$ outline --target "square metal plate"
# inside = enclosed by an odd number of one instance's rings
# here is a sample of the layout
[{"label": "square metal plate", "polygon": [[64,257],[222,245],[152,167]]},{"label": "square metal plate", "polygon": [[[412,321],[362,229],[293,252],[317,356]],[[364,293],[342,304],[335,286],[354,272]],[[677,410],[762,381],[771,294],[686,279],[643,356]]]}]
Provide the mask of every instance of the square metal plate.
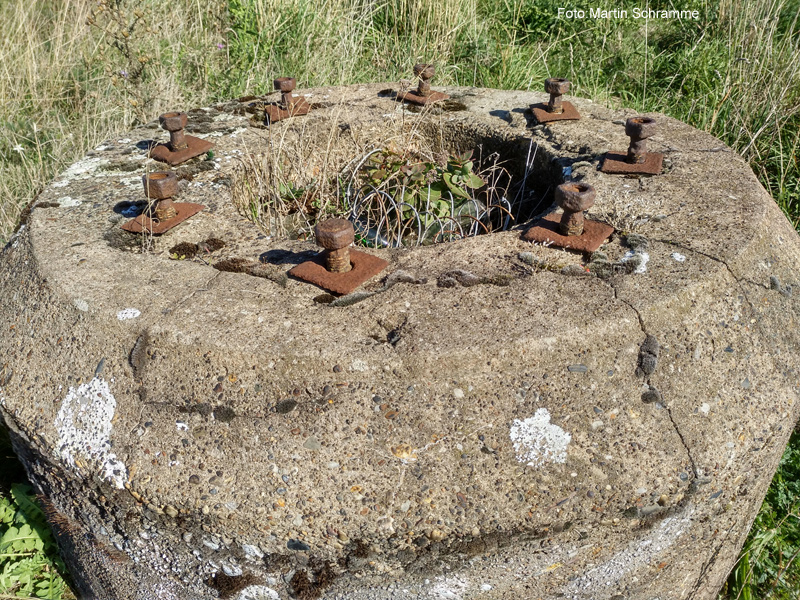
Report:
[{"label": "square metal plate", "polygon": [[350,249],[351,271],[344,273],[336,273],[327,271],[325,267],[325,260],[322,252],[311,260],[299,264],[289,270],[287,274],[318,286],[335,294],[345,295],[353,291],[362,284],[382,271],[388,266],[389,262],[376,256]]},{"label": "square metal plate", "polygon": [[121,228],[127,231],[135,233],[147,232],[156,235],[162,234],[204,209],[204,205],[189,203],[172,203],[177,213],[174,218],[163,221],[152,220],[147,216],[142,214],[122,225]]},{"label": "square metal plate", "polygon": [[547,103],[539,103],[531,105],[531,110],[535,119],[541,124],[554,121],[569,120],[579,120],[581,117],[576,108],[570,102],[562,101],[563,113],[550,113],[547,108]]},{"label": "square metal plate", "polygon": [[523,233],[522,239],[530,242],[549,243],[554,246],[586,253],[595,252],[608,238],[614,232],[614,228],[607,224],[596,221],[585,219],[583,233],[579,236],[565,236],[559,233],[559,226],[563,213],[551,213],[541,219]]},{"label": "square metal plate", "polygon": [[185,135],[185,137],[188,147],[182,150],[176,151],[172,151],[168,144],[159,144],[150,151],[150,158],[167,163],[172,166],[177,165],[208,152],[214,145],[213,143],[190,135]]},{"label": "square metal plate", "polygon": [[627,154],[610,152],[605,155],[600,171],[611,174],[644,174],[657,175],[661,173],[663,160],[663,154],[657,153],[647,153],[645,163],[631,163],[627,162]]},{"label": "square metal plate", "polygon": [[308,114],[311,108],[307,101],[302,97],[296,97],[293,106],[289,109],[282,108],[279,104],[270,104],[265,106],[265,112],[268,123],[272,123],[296,116],[302,116]]},{"label": "square metal plate", "polygon": [[447,99],[449,98],[449,95],[439,92],[432,91],[428,96],[421,96],[412,90],[408,92],[401,92],[397,94],[397,100],[403,100],[422,106]]}]

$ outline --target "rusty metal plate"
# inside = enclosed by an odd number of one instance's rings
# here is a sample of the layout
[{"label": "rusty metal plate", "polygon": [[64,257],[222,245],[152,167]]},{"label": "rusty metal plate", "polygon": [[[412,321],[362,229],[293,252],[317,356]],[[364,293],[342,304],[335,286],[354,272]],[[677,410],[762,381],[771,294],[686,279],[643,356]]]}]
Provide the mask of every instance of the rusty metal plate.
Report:
[{"label": "rusty metal plate", "polygon": [[627,154],[610,152],[605,155],[600,171],[611,174],[645,174],[656,175],[661,174],[663,158],[663,154],[657,153],[647,153],[645,163],[631,163],[627,162]]},{"label": "rusty metal plate", "polygon": [[372,255],[350,249],[350,258],[352,269],[345,273],[336,273],[327,271],[325,267],[325,260],[322,252],[314,259],[299,264],[289,270],[287,274],[318,286],[335,294],[345,295],[353,291],[362,284],[382,271],[389,265],[388,261]]},{"label": "rusty metal plate", "polygon": [[265,112],[268,123],[272,123],[296,116],[302,116],[308,114],[311,108],[307,101],[301,97],[295,97],[293,106],[289,109],[282,108],[279,104],[269,104],[265,106]]},{"label": "rusty metal plate", "polygon": [[531,110],[535,119],[541,124],[554,121],[569,120],[579,120],[581,117],[576,108],[570,102],[562,101],[563,113],[550,113],[547,109],[547,103],[538,103],[530,106]]},{"label": "rusty metal plate", "polygon": [[397,94],[397,100],[403,100],[422,106],[447,99],[449,99],[449,95],[439,92],[431,91],[428,96],[423,96],[419,95],[414,91],[407,92],[401,92]]},{"label": "rusty metal plate", "polygon": [[214,147],[214,143],[189,135],[184,136],[189,147],[185,149],[177,151],[172,151],[168,144],[159,144],[150,151],[150,158],[175,166],[196,157],[206,153]]},{"label": "rusty metal plate", "polygon": [[162,234],[204,209],[204,205],[191,203],[174,203],[173,206],[176,210],[177,214],[174,218],[163,221],[152,220],[146,215],[142,214],[122,225],[121,228],[127,231],[135,233],[147,232],[156,235]]},{"label": "rusty metal plate", "polygon": [[551,213],[538,221],[522,234],[522,239],[530,242],[549,243],[554,246],[586,253],[594,252],[603,244],[614,231],[613,227],[601,222],[585,219],[583,233],[579,236],[565,236],[559,233],[559,225],[563,213]]}]

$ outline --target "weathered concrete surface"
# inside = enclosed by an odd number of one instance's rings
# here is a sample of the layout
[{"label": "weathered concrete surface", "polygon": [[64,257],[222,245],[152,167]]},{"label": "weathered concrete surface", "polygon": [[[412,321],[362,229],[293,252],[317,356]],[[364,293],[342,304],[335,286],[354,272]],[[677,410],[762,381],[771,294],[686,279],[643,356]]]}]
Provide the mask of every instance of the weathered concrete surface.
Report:
[{"label": "weathered concrete surface", "polygon": [[[48,512],[68,551],[85,597],[112,598],[449,598],[713,598],[732,565],[798,415],[798,296],[800,239],[742,160],[714,138],[665,117],[648,146],[667,155],[665,174],[651,178],[625,178],[596,171],[602,152],[626,147],[622,113],[572,98],[585,119],[531,129],[523,110],[545,94],[455,88],[446,90],[464,109],[440,114],[406,113],[377,86],[311,90],[312,114],[263,129],[252,128],[237,102],[193,113],[194,134],[216,141],[216,159],[177,169],[185,178],[181,198],[210,207],[141,251],[137,238],[120,231],[119,202],[142,200],[140,173],[154,168],[138,141],[167,138],[154,124],[109,141],[56,179],[39,197],[0,262],[0,407],[32,478],[53,502]],[[517,172],[534,139],[536,179],[543,189],[566,177],[591,182],[599,194],[589,215],[612,222],[620,232],[603,249],[613,263],[636,245],[642,272],[573,277],[584,257],[521,242],[518,230],[432,247],[377,252],[424,283],[401,283],[347,308],[315,304],[319,288],[279,277],[313,245],[268,237],[232,207],[230,186],[240,157],[297,143],[301,165],[316,169],[325,155],[355,158],[389,121],[436,138],[445,150],[480,144],[501,151]],[[276,248],[292,251],[283,265],[264,267],[267,277],[217,271],[207,265],[229,257],[253,260]],[[211,235],[226,241],[226,247],[196,260],[169,260],[167,249],[181,241],[200,242]],[[508,285],[436,287],[437,276],[459,268],[483,277],[509,276]],[[518,258],[531,251],[536,268]]]}]

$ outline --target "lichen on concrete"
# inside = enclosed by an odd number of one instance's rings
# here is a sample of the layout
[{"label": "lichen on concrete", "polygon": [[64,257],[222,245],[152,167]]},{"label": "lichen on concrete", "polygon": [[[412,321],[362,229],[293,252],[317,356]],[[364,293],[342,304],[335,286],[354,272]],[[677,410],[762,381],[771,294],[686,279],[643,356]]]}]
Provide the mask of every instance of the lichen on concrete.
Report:
[{"label": "lichen on concrete", "polygon": [[111,482],[117,489],[122,489],[127,479],[127,468],[111,450],[111,438],[112,424],[117,404],[107,382],[96,376],[90,381],[75,388],[71,387],[63,400],[54,424],[59,436],[55,451],[60,458],[69,468],[83,470],[83,464],[104,480]]},{"label": "lichen on concrete", "polygon": [[523,420],[515,419],[510,427],[509,436],[513,443],[518,460],[528,466],[541,466],[547,463],[566,463],[567,449],[571,441],[571,435],[560,427],[550,422],[551,418],[549,411],[545,408],[539,408],[532,417]]}]

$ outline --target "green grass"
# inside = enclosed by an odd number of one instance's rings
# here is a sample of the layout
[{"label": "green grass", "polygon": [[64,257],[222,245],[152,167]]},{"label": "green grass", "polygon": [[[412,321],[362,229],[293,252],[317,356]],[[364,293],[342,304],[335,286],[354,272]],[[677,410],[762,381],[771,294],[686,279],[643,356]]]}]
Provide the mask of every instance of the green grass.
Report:
[{"label": "green grass", "polygon": [[[97,144],[167,110],[212,104],[216,100],[271,91],[274,76],[293,75],[300,87],[409,79],[413,63],[431,60],[438,66],[434,83],[540,90],[546,76],[568,77],[573,83],[572,93],[612,105],[665,113],[714,135],[743,155],[795,227],[800,227],[800,27],[800,0],[758,0],[746,3],[730,0],[651,0],[650,8],[697,9],[701,19],[680,21],[619,19],[574,21],[557,18],[558,0],[177,0],[167,3],[154,0],[10,0],[0,3],[0,129],[0,243],[6,242],[23,208],[59,172]],[[797,553],[800,536],[797,514],[800,439],[794,435],[726,591],[726,598],[786,598],[798,596]],[[642,7],[641,2],[610,0],[606,9]],[[577,0],[569,6],[586,10],[594,3]],[[1,481],[22,482],[21,474],[7,475]],[[10,484],[2,488],[6,500]]]}]

